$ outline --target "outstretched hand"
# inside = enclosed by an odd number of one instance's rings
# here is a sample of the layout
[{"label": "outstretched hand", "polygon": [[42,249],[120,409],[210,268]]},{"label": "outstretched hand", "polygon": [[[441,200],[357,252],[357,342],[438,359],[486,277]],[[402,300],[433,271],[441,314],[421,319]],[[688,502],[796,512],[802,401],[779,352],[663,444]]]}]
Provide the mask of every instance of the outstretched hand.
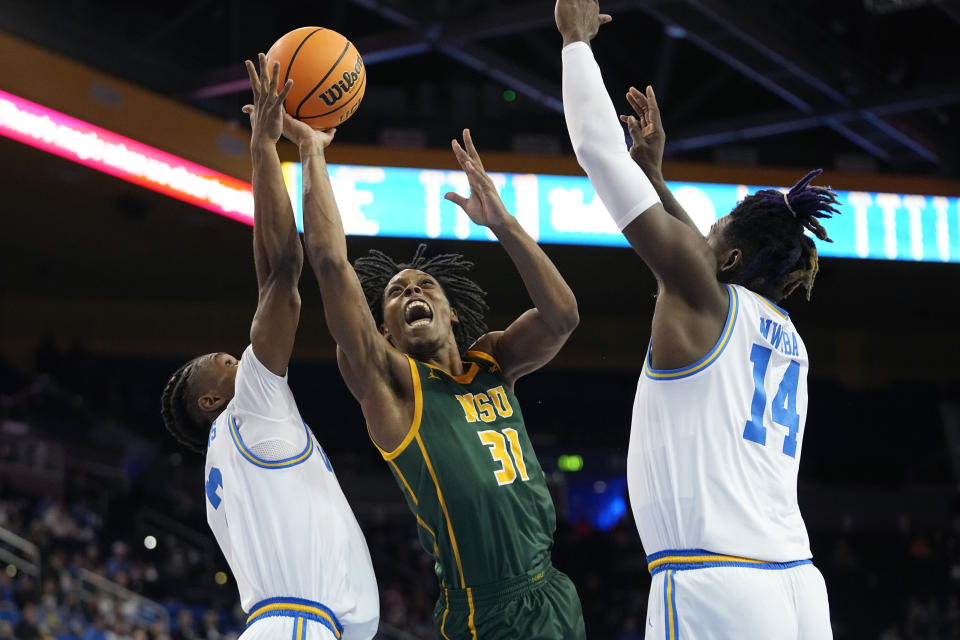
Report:
[{"label": "outstretched hand", "polygon": [[611,21],[612,17],[608,14],[600,14],[598,0],[557,0],[555,7],[555,20],[558,30],[563,37],[564,46],[577,41],[589,42],[597,35],[600,26]]},{"label": "outstretched hand", "polygon": [[275,144],[279,139],[283,126],[282,115],[286,113],[284,103],[293,83],[292,79],[287,81],[278,93],[280,70],[280,64],[276,60],[268,70],[265,53],[258,54],[259,73],[251,60],[245,61],[253,93],[254,103],[243,106],[242,111],[249,115],[252,129],[252,142],[267,142]]},{"label": "outstretched hand", "polygon": [[662,161],[665,143],[665,133],[655,95],[652,87],[647,85],[645,94],[631,86],[626,95],[627,100],[637,115],[621,115],[620,120],[626,124],[632,141],[630,149],[630,154],[633,159],[648,176],[662,174]]},{"label": "outstretched hand", "polygon": [[293,117],[284,110],[283,117],[283,136],[302,149],[306,145],[314,145],[321,150],[324,149],[332,143],[337,129],[333,128],[325,130],[321,130],[315,129],[306,123]]},{"label": "outstretched hand", "polygon": [[510,218],[497,192],[494,182],[486,173],[472,139],[469,129],[463,129],[463,146],[455,139],[450,143],[459,164],[467,176],[470,188],[470,197],[466,198],[455,192],[445,193],[445,198],[461,207],[474,224],[491,227]]}]

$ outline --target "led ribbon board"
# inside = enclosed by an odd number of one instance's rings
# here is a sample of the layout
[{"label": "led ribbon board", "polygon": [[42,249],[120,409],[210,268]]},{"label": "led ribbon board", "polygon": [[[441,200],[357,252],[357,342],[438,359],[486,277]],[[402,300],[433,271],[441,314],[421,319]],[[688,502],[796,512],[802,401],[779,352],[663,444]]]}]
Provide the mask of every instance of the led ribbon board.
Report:
[{"label": "led ribbon board", "polygon": [[247,183],[82,121],[0,90],[0,134],[103,172],[210,210],[216,213],[252,224],[253,220],[253,200],[251,186]]},{"label": "led ribbon board", "polygon": [[[347,233],[357,235],[475,240],[491,240],[495,237],[487,229],[473,224],[459,208],[442,198],[448,190],[467,195],[469,190],[465,174],[459,171],[340,165],[331,165],[329,170]],[[943,262],[960,262],[960,198],[851,191],[837,191],[842,214],[823,223],[834,243],[817,242],[819,254],[832,257]],[[550,175],[490,173],[508,210],[514,213],[525,230],[538,242],[606,246],[627,246],[586,177]],[[742,198],[762,187],[711,183],[668,182],[671,190],[704,233],[717,218],[731,211]],[[300,200],[301,166],[297,163],[286,163],[284,168],[297,217],[301,221]]]},{"label": "led ribbon board", "polygon": [[[0,90],[0,134],[79,163],[251,225],[253,220],[252,186],[244,182]],[[459,171],[347,165],[330,165],[330,174],[348,235],[477,240],[493,240],[492,233],[472,223],[456,206],[442,198],[448,190],[468,194],[466,175]],[[960,263],[960,198],[953,197],[850,191],[839,191],[842,214],[824,223],[834,243],[817,242],[821,256]],[[570,176],[490,173],[506,205],[530,235],[540,242],[608,246],[626,246],[586,178]],[[730,211],[740,199],[760,187],[728,184],[670,182],[669,186],[704,233],[715,219]],[[302,182],[300,163],[284,163],[284,173],[298,222],[302,228],[300,189]]]}]

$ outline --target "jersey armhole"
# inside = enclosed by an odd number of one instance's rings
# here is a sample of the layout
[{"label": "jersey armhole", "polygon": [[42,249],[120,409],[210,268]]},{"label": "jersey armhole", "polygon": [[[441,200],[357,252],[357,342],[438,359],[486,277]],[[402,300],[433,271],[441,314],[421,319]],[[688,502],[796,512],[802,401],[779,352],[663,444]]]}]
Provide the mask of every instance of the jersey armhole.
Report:
[{"label": "jersey armhole", "polygon": [[301,419],[307,438],[306,446],[301,452],[294,456],[279,460],[267,460],[257,456],[247,447],[242,438],[235,417],[231,415],[228,420],[230,435],[236,448],[243,458],[256,466],[267,469],[277,469],[295,466],[307,460],[313,452],[313,437],[306,424]]},{"label": "jersey armhole", "polygon": [[369,424],[367,426],[368,433],[373,443],[378,449],[385,460],[391,461],[400,455],[409,445],[417,435],[419,431],[422,415],[423,406],[421,382],[419,372],[417,368],[415,360],[408,355],[404,354],[408,361],[410,367],[414,396],[414,413],[410,428],[401,443],[391,451],[386,451],[377,444],[370,433]]},{"label": "jersey armhole", "polygon": [[682,368],[665,370],[653,368],[651,361],[652,339],[648,348],[644,363],[644,375],[654,380],[672,380],[684,378],[695,374],[705,369],[717,360],[729,342],[736,322],[739,308],[739,294],[734,286],[725,283],[729,298],[729,304],[728,311],[724,326],[717,341],[708,353],[696,362]]}]

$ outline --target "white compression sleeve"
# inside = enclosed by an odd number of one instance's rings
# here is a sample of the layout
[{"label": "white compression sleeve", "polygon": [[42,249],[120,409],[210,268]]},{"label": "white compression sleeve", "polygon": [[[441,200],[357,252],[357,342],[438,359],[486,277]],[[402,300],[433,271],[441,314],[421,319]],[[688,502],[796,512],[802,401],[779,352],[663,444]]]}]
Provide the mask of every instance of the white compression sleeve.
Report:
[{"label": "white compression sleeve", "polygon": [[604,85],[599,67],[588,44],[584,42],[575,42],[562,49],[563,72],[562,89],[565,118],[571,141],[579,163],[585,171],[602,202],[621,231],[633,220],[660,200],[651,182],[629,155],[617,114]]}]

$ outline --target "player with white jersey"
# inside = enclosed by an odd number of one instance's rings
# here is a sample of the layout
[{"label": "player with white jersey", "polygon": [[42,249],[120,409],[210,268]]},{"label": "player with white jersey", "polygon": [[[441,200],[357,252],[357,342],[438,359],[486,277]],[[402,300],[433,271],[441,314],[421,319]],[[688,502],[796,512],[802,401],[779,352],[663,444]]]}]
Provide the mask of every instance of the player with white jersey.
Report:
[{"label": "player with white jersey", "polygon": [[668,190],[660,172],[664,135],[653,92],[630,91],[628,99],[640,118],[622,116],[634,141],[629,152],[589,43],[610,16],[600,14],[597,0],[557,0],[555,15],[563,40],[563,98],[567,125],[577,157],[615,223],[659,281],[650,342],[635,400],[628,458],[628,486],[633,510],[653,578],[648,605],[647,638],[800,640],[832,638],[825,582],[812,563],[807,533],[797,505],[796,484],[807,406],[807,352],[788,314],[776,304],[801,286],[809,296],[818,267],[816,247],[807,233],[829,241],[819,220],[837,213],[834,193],[809,184],[819,171],[811,172],[786,193],[764,189],[744,199],[731,213],[716,221],[705,238]]},{"label": "player with white jersey", "polygon": [[303,263],[303,252],[275,146],[282,132],[283,103],[292,81],[278,93],[278,63],[266,74],[264,55],[260,54],[260,75],[250,61],[246,62],[254,94],[254,104],[243,108],[251,118],[254,204],[254,254],[260,296],[250,332],[251,342],[239,361],[224,352],[203,355],[183,365],[170,379],[162,396],[162,414],[166,427],[184,445],[206,455],[205,486],[207,519],[237,582],[243,607],[249,616],[242,639],[279,638],[298,640],[370,640],[378,630],[379,606],[377,585],[365,539],[333,472],[329,460],[301,416],[287,381],[287,369],[299,320],[300,300],[297,286]]}]

